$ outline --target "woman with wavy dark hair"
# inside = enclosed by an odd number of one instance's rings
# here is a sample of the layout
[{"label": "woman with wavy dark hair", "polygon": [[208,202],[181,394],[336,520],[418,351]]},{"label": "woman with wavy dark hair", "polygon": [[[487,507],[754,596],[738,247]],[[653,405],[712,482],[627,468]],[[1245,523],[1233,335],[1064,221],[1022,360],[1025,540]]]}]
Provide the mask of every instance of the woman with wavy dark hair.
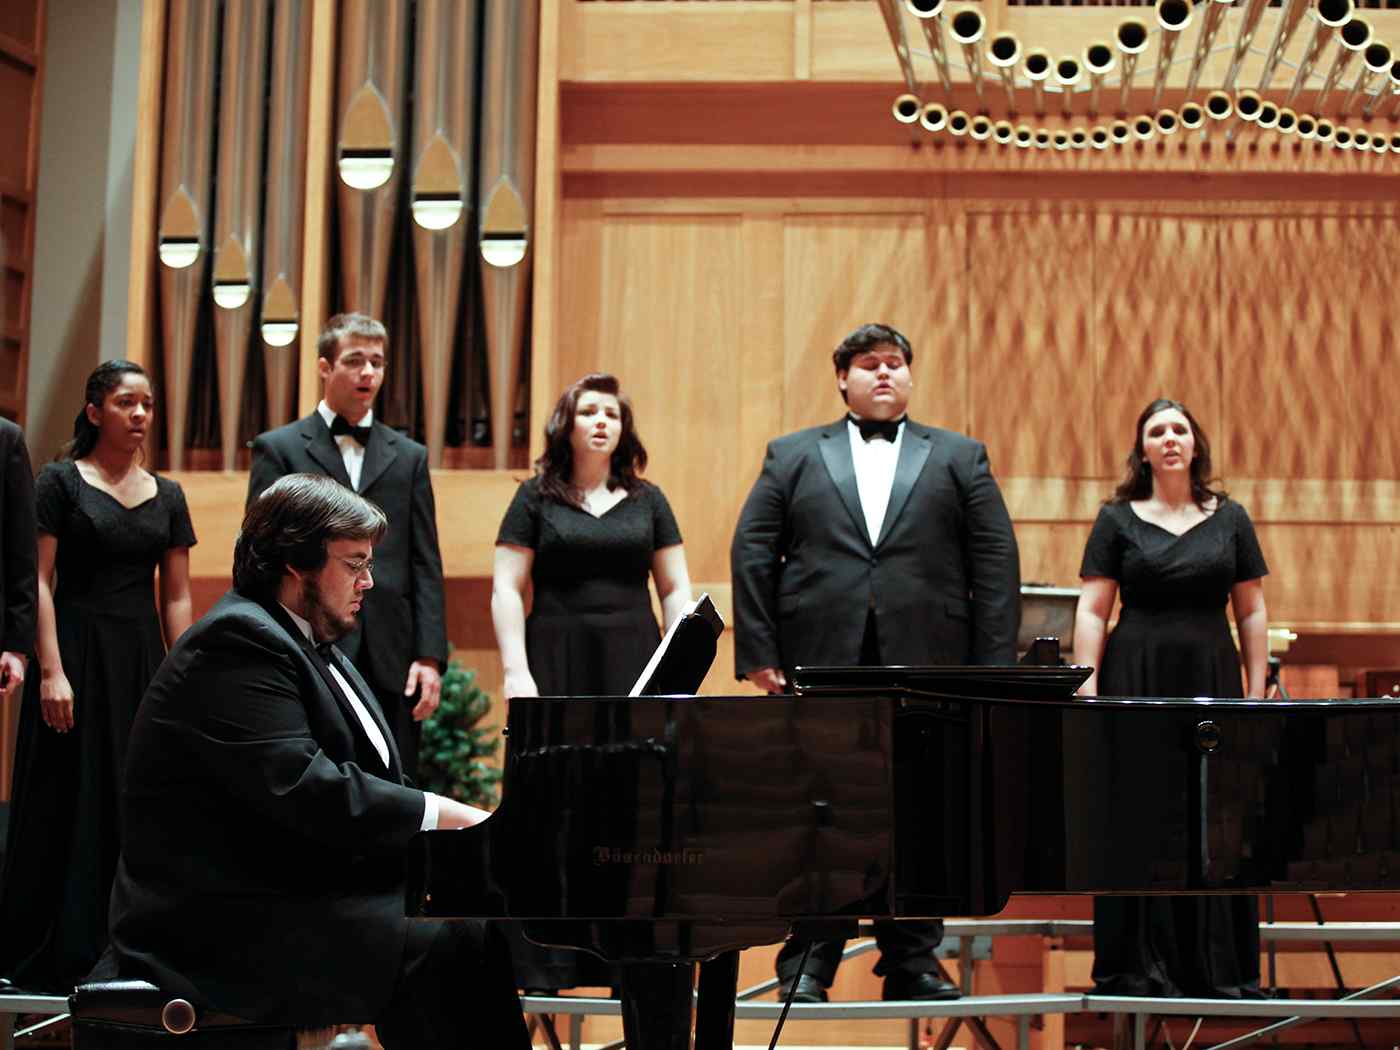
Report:
[{"label": "woman with wavy dark hair", "polygon": [[[647,585],[653,579],[668,628],[692,597],[682,539],[670,506],[659,488],[641,477],[648,456],[636,430],[632,408],[613,375],[588,374],[563,391],[545,427],[545,451],[535,464],[535,475],[520,486],[498,530],[491,609],[504,670],[504,694],[507,698],[543,695],[627,695],[661,638]],[[517,977],[526,988],[562,988],[579,984],[575,953],[522,950],[516,941]],[[524,609],[527,585],[533,585],[533,604],[527,620]]]},{"label": "woman with wavy dark hair", "polygon": [[[1213,484],[1208,437],[1182,403],[1158,398],[1140,413],[1124,480],[1098,514],[1081,565],[1082,589],[1075,620],[1074,662],[1096,669],[1080,691],[1086,695],[1182,697],[1264,697],[1267,668],[1267,618],[1262,581],[1268,570],[1247,512]],[[1257,898],[1240,897],[1114,897],[1095,900],[1095,991],[1101,994],[1241,998],[1260,997]],[[1116,826],[1136,829],[1144,855],[1170,855],[1168,841],[1185,836],[1184,813],[1142,813],[1131,798],[1104,800]],[[1133,728],[1124,724],[1102,748],[1103,761],[1121,763],[1137,777],[1166,778],[1171,760],[1150,733],[1129,740]],[[1244,657],[1235,648],[1226,611],[1232,608]],[[1111,634],[1106,627],[1120,595],[1122,610]]]},{"label": "woman with wavy dark hair", "polygon": [[[139,702],[166,649],[191,624],[189,549],[196,541],[180,485],[144,469],[141,453],[155,414],[151,384],[143,368],[129,361],[106,361],[90,375],[74,431],[59,460],[44,467],[35,484],[38,543],[38,674],[29,674],[21,710],[0,915],[0,974],[20,987],[67,992],[92,968],[107,941],[107,903],[120,845],[118,801],[127,739]],[[160,598],[158,610],[153,579],[158,567]]]}]

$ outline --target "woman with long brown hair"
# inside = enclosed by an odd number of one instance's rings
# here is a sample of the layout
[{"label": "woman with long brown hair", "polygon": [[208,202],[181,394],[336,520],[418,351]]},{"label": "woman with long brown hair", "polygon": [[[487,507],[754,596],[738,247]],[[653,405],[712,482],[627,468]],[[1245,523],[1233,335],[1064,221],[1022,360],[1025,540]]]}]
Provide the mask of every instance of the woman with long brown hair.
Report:
[{"label": "woman with long brown hair", "polygon": [[[652,606],[647,579],[654,581],[666,628],[678,618],[692,595],[681,535],[670,507],[659,487],[641,478],[648,456],[636,430],[631,404],[612,375],[590,373],[564,391],[545,426],[545,451],[535,464],[535,475],[520,486],[500,526],[496,549],[491,610],[504,670],[505,697],[626,695],[661,639]],[[580,977],[579,953],[529,948],[517,938],[513,945],[519,982],[526,988],[555,989],[585,983],[611,983],[611,974]],[[524,595],[533,586],[533,604],[527,620]]]},{"label": "woman with long brown hair", "polygon": [[[1209,440],[1200,425],[1181,402],[1158,398],[1140,413],[1124,480],[1099,513],[1086,546],[1074,638],[1075,663],[1096,668],[1081,690],[1084,695],[1182,697],[1263,697],[1267,670],[1267,616],[1261,579],[1268,571],[1248,513],[1213,483]],[[1095,989],[1099,994],[1259,998],[1258,900],[1253,897],[1161,897],[1098,897],[1095,902]],[[1123,763],[1138,777],[1168,777],[1171,759],[1149,734],[1138,739],[1125,724],[1102,747],[1103,761]],[[1184,814],[1139,812],[1131,798],[1113,800],[1115,820],[1135,828],[1149,850],[1155,837],[1185,836]],[[1236,650],[1225,611],[1232,607],[1243,654]],[[1119,596],[1122,604],[1117,624],[1110,635],[1106,626]]]},{"label": "woman with long brown hair", "polygon": [[[142,467],[142,450],[155,415],[151,385],[142,367],[127,361],[105,361],[89,377],[71,441],[58,461],[44,466],[34,486],[38,539],[38,598],[37,667],[27,675],[21,709],[0,917],[0,974],[19,987],[67,992],[89,972],[106,944],[108,899],[121,842],[119,803],[127,739],[142,694],[167,650],[191,623],[188,549],[196,542],[181,486]],[[157,607],[153,578],[158,568],[160,599]]]}]

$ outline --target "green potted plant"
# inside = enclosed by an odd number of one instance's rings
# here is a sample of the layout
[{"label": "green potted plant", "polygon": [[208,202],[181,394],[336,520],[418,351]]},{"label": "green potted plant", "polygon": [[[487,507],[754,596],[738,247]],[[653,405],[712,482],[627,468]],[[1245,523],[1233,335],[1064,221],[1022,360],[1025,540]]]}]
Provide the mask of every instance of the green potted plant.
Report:
[{"label": "green potted plant", "polygon": [[493,806],[497,799],[497,785],[502,775],[500,769],[486,761],[497,753],[501,741],[496,726],[481,727],[477,724],[490,709],[491,697],[476,684],[476,673],[453,657],[443,675],[440,704],[434,715],[423,723],[419,755],[418,786],[424,790],[448,796],[464,803],[486,808]]}]

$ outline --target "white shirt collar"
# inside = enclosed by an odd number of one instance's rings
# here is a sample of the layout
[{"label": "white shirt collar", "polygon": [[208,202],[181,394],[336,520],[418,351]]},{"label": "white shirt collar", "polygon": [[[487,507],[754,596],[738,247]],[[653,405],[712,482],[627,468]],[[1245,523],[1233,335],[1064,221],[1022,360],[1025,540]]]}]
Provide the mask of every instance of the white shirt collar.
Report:
[{"label": "white shirt collar", "polygon": [[294,623],[308,640],[315,644],[315,640],[310,622],[293,611],[283,604],[279,602],[279,604],[287,613]]},{"label": "white shirt collar", "polygon": [[[323,398],[317,405],[317,411],[328,427],[332,425],[337,414],[329,406]],[[359,426],[370,426],[373,422],[373,409],[367,411],[364,417],[352,425]]]}]

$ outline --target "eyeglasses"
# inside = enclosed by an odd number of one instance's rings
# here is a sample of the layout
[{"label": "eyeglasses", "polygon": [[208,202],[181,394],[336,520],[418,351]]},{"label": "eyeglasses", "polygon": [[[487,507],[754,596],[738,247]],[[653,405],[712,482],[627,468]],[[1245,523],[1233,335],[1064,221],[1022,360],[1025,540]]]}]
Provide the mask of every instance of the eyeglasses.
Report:
[{"label": "eyeglasses", "polygon": [[338,560],[357,578],[362,576],[369,577],[374,567],[374,558],[349,558],[337,556]]}]

